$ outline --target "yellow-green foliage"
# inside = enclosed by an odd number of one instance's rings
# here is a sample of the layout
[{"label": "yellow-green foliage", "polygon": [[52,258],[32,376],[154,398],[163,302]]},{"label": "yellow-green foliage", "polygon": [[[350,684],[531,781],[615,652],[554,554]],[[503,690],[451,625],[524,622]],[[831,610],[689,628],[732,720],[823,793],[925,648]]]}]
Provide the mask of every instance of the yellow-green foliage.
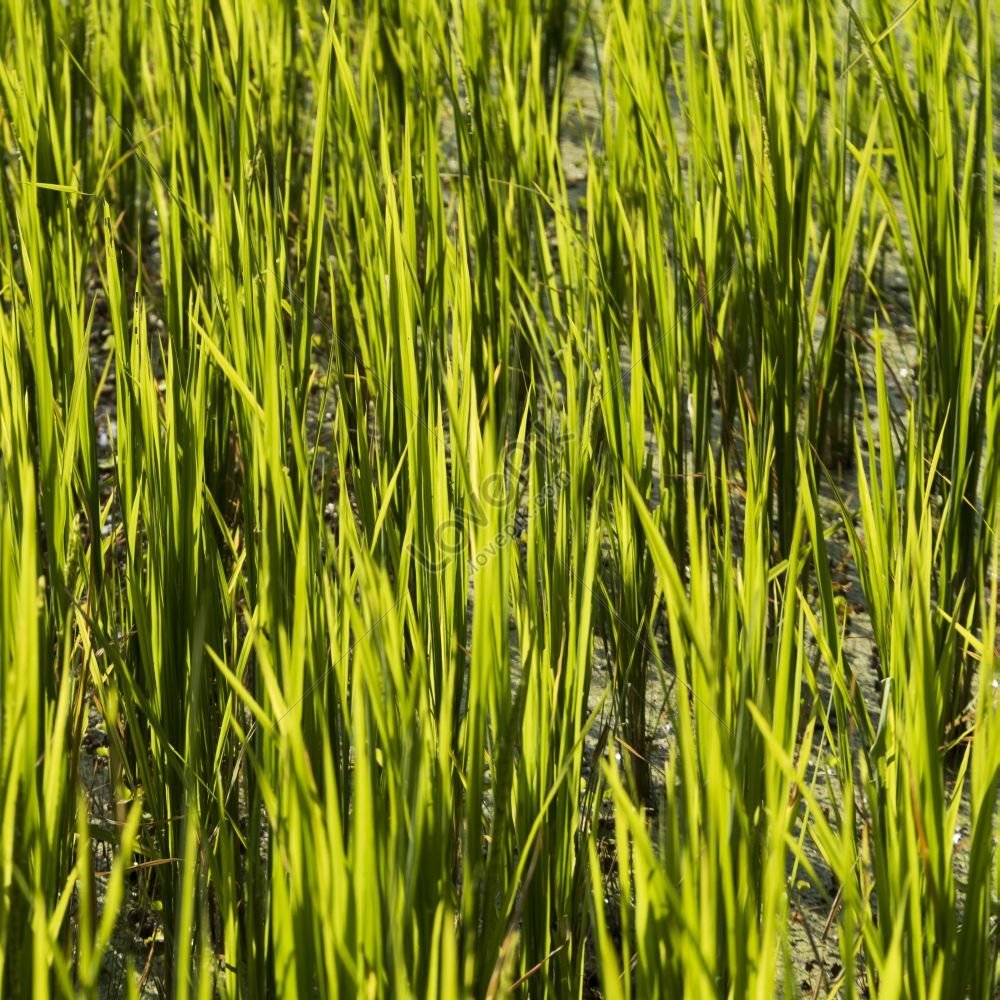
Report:
[{"label": "yellow-green foliage", "polygon": [[[997,15],[994,3],[866,0],[451,0],[0,0],[0,996],[348,997],[996,996],[1000,983],[998,600],[1000,481]],[[894,352],[917,357],[915,381],[898,375]],[[895,266],[906,288],[890,297],[884,277]]]}]

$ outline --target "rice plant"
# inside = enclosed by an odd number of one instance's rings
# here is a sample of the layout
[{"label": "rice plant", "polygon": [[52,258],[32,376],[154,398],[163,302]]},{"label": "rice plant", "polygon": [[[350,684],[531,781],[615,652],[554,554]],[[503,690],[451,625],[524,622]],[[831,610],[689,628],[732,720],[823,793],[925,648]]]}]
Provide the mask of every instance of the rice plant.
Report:
[{"label": "rice plant", "polygon": [[21,996],[995,997],[1000,986],[998,514],[1000,510],[998,12],[988,3],[722,0],[184,1],[0,0],[0,995]]}]

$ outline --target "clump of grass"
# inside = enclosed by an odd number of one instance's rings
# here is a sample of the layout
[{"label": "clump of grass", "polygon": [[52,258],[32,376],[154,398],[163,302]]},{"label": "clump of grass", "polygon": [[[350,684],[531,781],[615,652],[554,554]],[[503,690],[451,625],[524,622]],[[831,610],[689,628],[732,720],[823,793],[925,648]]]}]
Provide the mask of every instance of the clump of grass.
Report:
[{"label": "clump of grass", "polygon": [[[996,155],[991,132],[996,29],[989,7],[713,0],[694,4],[368,0],[353,4],[19,2],[0,2],[0,992],[39,994],[482,996],[994,995],[997,988],[997,576]],[[878,285],[890,247],[902,257],[921,360],[915,400],[896,390],[886,358],[897,313]],[[564,158],[584,45],[595,54],[584,178],[568,175]],[[136,943],[124,915],[138,911],[151,931]],[[858,572],[857,591],[842,579],[843,552]],[[807,914],[805,888],[825,907]]]}]

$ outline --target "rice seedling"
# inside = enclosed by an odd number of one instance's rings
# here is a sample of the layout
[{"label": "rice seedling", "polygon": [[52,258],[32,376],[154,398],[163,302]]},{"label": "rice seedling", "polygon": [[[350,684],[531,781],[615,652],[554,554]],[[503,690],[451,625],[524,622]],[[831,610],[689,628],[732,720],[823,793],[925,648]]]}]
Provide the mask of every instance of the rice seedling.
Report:
[{"label": "rice seedling", "polygon": [[[0,0],[0,993],[4,996],[965,996],[988,999],[1000,988],[998,601],[1000,470],[996,335],[1000,298],[996,13],[989,4],[608,0],[359,2]],[[916,352],[915,382],[898,370]]]},{"label": "rice seedling", "polygon": [[[943,533],[939,550],[938,598],[956,617],[975,616],[983,597],[982,563],[988,550],[980,509],[991,510],[996,502],[992,471],[981,467],[987,439],[986,416],[995,393],[997,270],[995,239],[994,145],[992,103],[993,24],[989,12],[952,10],[946,18],[931,4],[919,5],[896,31],[876,33],[862,24],[862,37],[886,95],[884,110],[893,139],[895,178],[901,205],[898,209],[882,185],[889,225],[904,262],[920,345],[920,405],[930,439],[942,439],[941,495],[950,525]],[[935,627],[935,641],[944,662],[955,665],[945,684],[948,695],[945,723],[952,723],[965,708],[971,695],[972,672],[956,653],[949,630]],[[876,6],[876,16],[888,24],[892,18],[888,8]],[[903,238],[900,216],[906,219],[910,241]],[[971,62],[977,69],[971,81],[966,68]],[[972,21],[963,38],[961,20]]]}]

